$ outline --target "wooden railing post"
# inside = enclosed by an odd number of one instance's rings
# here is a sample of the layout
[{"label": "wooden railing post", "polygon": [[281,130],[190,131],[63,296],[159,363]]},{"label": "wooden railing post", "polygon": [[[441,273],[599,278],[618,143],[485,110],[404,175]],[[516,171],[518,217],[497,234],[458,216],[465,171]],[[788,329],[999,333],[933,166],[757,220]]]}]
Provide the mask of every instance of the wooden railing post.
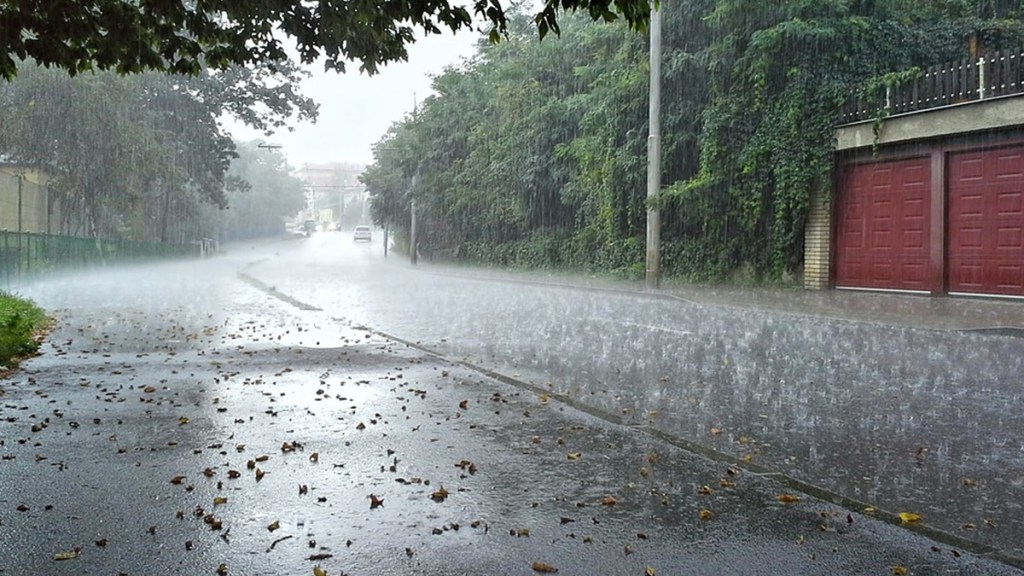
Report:
[{"label": "wooden railing post", "polygon": [[986,81],[985,66],[986,60],[983,55],[977,62],[978,69],[978,88],[979,100],[984,100],[986,97]]}]

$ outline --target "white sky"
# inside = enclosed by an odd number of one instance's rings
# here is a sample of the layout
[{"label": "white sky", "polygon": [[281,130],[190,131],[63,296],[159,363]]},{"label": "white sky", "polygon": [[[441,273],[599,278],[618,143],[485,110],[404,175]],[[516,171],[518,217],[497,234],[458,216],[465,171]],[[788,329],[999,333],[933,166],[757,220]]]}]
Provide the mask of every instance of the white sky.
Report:
[{"label": "white sky", "polygon": [[365,164],[372,163],[371,145],[380,139],[391,125],[412,111],[416,101],[421,102],[431,94],[431,75],[439,74],[447,66],[459,63],[474,53],[478,32],[464,30],[455,35],[450,32],[421,39],[408,48],[410,60],[381,67],[373,77],[358,72],[358,63],[349,63],[345,74],[323,71],[322,65],[315,64],[308,67],[314,74],[301,84],[301,93],[321,104],[317,123],[290,121],[294,131],[281,129],[269,137],[231,120],[225,122],[226,130],[240,141],[259,139],[278,146],[293,167],[297,168],[307,163],[347,162]]}]

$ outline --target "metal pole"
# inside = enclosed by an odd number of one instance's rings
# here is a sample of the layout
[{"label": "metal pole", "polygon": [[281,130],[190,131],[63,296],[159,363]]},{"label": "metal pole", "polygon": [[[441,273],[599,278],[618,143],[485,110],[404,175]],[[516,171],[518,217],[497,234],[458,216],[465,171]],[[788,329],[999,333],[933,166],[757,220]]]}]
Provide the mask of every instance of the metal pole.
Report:
[{"label": "metal pole", "polygon": [[23,234],[23,184],[24,178],[21,174],[18,177],[18,184],[17,188],[18,194],[18,203],[17,207],[18,213],[18,230],[19,234]]},{"label": "metal pole", "polygon": [[[661,185],[660,85],[661,79],[661,6],[652,7],[650,22],[650,97],[649,120],[647,191],[647,199],[650,200],[659,194]],[[648,288],[657,288],[660,283],[661,272],[660,265],[660,210],[648,207],[647,212],[646,247],[646,271],[645,280]]]},{"label": "metal pole", "polygon": [[417,243],[416,236],[416,204],[415,199],[412,199],[410,209],[411,213],[410,236],[410,260],[413,265],[417,264],[417,252],[416,247]]}]

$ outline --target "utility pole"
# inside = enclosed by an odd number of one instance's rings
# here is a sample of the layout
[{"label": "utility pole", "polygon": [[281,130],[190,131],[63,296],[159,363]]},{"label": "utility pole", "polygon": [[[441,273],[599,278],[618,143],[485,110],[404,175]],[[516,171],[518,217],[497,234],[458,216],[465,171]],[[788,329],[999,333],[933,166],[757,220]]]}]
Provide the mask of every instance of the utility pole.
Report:
[{"label": "utility pole", "polygon": [[[650,24],[650,83],[647,194],[648,202],[659,194],[661,186],[660,86],[661,78],[661,7],[652,5]],[[652,289],[659,287],[661,274],[660,257],[660,210],[649,206],[647,210],[646,251],[646,270],[645,279],[647,288]]]},{"label": "utility pole", "polygon": [[409,189],[410,203],[410,263],[416,266],[418,257],[417,254],[417,231],[415,191],[420,174],[421,164],[418,165],[415,173],[412,178]]},{"label": "utility pole", "polygon": [[413,265],[417,264],[417,251],[416,244],[417,246],[416,233],[416,204],[415,199],[412,198],[410,206],[411,217],[410,228],[410,260]]}]

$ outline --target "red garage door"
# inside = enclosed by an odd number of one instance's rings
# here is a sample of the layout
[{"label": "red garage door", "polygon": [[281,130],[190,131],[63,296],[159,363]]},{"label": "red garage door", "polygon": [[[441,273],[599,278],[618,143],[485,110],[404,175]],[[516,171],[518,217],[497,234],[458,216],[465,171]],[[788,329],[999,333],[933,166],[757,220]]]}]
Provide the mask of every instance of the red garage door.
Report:
[{"label": "red garage door", "polygon": [[846,166],[840,182],[837,220],[836,257],[836,287],[930,291],[927,272],[929,228],[930,161],[927,157],[907,160]]},{"label": "red garage door", "polygon": [[1019,147],[951,155],[949,162],[949,186],[948,279],[950,292],[1024,296],[1024,184],[1024,149]]}]

